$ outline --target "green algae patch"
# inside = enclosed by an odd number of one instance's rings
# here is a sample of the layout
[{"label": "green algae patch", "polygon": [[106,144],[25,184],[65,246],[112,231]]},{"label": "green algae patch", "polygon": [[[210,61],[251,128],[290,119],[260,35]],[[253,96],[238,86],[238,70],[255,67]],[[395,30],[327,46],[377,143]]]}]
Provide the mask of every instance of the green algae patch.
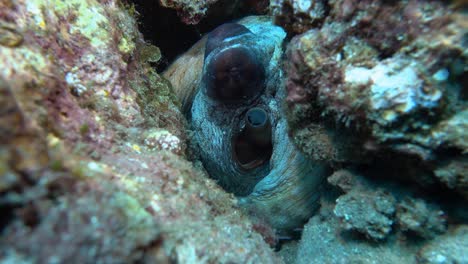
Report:
[{"label": "green algae patch", "polygon": [[39,50],[29,47],[21,46],[13,49],[0,46],[0,60],[4,65],[8,65],[8,67],[2,67],[0,72],[5,78],[9,78],[11,75],[24,73],[30,71],[36,72],[40,72],[45,73],[44,71],[49,67],[50,60],[42,54]]},{"label": "green algae patch", "polygon": [[120,52],[125,53],[131,53],[135,48],[135,43],[131,40],[124,36],[123,36],[118,45],[118,48]]},{"label": "green algae patch", "polygon": [[149,230],[155,229],[154,221],[152,217],[141,205],[136,199],[127,194],[122,192],[115,193],[110,202],[115,204],[116,207],[119,208],[124,218],[127,219],[127,231],[130,237],[135,240],[137,239],[146,241],[150,241],[154,236]]},{"label": "green algae patch", "polygon": [[173,133],[180,138],[184,140],[184,136],[181,137],[180,129],[185,127],[185,122],[184,118],[180,112],[180,104],[177,100],[175,95],[172,90],[170,82],[166,80],[157,74],[154,69],[150,68],[149,66],[143,65],[140,71],[141,77],[132,79],[129,83],[131,88],[137,93],[137,102],[140,107],[142,114],[145,119],[148,126],[161,128],[162,127],[167,127],[167,130]]},{"label": "green algae patch", "polygon": [[44,12],[40,10],[47,10],[47,13],[55,13],[57,17],[67,17],[72,16],[75,18],[69,21],[69,34],[80,34],[89,39],[92,46],[97,47],[107,45],[110,39],[110,33],[109,22],[105,15],[105,10],[97,1],[89,0],[84,1],[80,0],[69,0],[71,1],[53,0],[46,1],[40,0],[32,0],[27,2],[26,8],[33,14],[36,25],[42,28],[46,26],[47,18],[44,17]]},{"label": "green algae patch", "polygon": [[159,48],[153,45],[147,44],[146,44],[141,47],[139,47],[139,52],[142,60],[147,62],[154,63],[158,62],[161,58],[161,52]]}]

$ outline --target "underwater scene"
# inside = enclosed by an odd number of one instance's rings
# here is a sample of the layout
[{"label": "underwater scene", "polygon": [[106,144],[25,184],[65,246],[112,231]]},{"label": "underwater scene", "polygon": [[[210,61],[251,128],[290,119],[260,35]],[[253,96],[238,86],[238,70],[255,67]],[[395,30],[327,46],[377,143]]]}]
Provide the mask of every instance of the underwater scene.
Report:
[{"label": "underwater scene", "polygon": [[0,0],[0,263],[80,263],[182,263],[391,264],[468,264],[468,0],[73,0]]}]

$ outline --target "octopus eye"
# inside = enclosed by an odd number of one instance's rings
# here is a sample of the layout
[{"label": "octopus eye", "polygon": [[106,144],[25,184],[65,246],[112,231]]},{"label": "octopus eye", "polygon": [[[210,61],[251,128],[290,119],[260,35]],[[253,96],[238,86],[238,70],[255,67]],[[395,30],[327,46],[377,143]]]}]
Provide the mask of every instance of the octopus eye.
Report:
[{"label": "octopus eye", "polygon": [[250,98],[260,93],[263,89],[265,74],[264,67],[258,59],[253,51],[244,47],[233,47],[221,51],[210,59],[206,68],[205,79],[207,95],[213,99],[228,103],[239,101],[243,99]]},{"label": "octopus eye", "polygon": [[244,26],[239,24],[233,23],[227,23],[218,27],[209,33],[207,41],[205,45],[205,59],[211,51],[215,49],[222,44],[224,40],[230,38],[252,32]]}]

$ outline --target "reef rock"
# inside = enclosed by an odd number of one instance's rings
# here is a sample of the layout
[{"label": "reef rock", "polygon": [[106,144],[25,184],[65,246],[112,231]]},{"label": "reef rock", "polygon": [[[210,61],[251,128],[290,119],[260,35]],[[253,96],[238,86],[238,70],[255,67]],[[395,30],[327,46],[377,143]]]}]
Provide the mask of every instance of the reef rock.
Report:
[{"label": "reef rock", "polygon": [[[345,0],[341,1],[329,1],[329,13],[322,24],[312,25],[305,22],[300,25],[308,29],[301,30],[302,34],[294,36],[288,46],[286,65],[286,79],[288,119],[292,136],[297,146],[311,158],[316,159],[323,157],[332,162],[370,163],[378,154],[413,157],[426,162],[413,165],[435,173],[434,161],[442,163],[438,173],[441,182],[448,183],[442,168],[452,160],[463,160],[466,154],[467,120],[464,116],[467,110],[465,76],[467,59],[464,21],[467,16],[436,1],[360,1]],[[451,176],[450,188],[465,194],[464,180],[467,175]],[[277,10],[276,18],[288,30],[284,17],[296,17],[288,13],[288,8]],[[425,180],[422,176],[413,180],[422,184]],[[454,153],[447,160],[446,152]],[[298,33],[290,29],[291,34]]]},{"label": "reef rock", "polygon": [[204,171],[187,160],[186,141],[186,122],[179,108],[180,104],[171,89],[170,83],[157,74],[149,65],[160,57],[158,49],[144,42],[131,13],[133,9],[116,1],[56,1],[20,1],[0,2],[0,60],[2,64],[0,76],[0,209],[2,213],[0,245],[0,262],[21,263],[29,262],[48,263],[78,262],[85,263],[167,263],[171,262],[192,263],[217,262],[280,262],[247,217],[238,207],[234,198],[225,192],[206,176]]},{"label": "reef rock", "polygon": [[[157,0],[161,6],[175,10],[183,23],[188,24],[195,25],[199,23],[204,19],[208,18],[219,19],[221,17],[238,17],[247,14],[266,14],[268,7],[268,0],[253,0],[243,1],[235,0],[231,1],[223,0],[200,0],[196,1],[184,0]],[[143,1],[151,2],[154,0],[144,0]]]},{"label": "reef rock", "polygon": [[395,211],[395,199],[390,194],[381,191],[374,193],[357,193],[351,192],[338,198],[336,204],[334,211],[335,215],[340,218],[344,223],[345,230],[351,230],[359,232],[372,239],[378,240],[386,238],[386,237],[392,229],[393,219],[393,215]]},{"label": "reef rock", "polygon": [[468,259],[468,253],[466,249],[468,246],[468,227],[465,225],[459,227],[443,236],[439,237],[433,241],[423,248],[421,250],[418,255],[418,263],[438,264],[441,263],[466,263]]},{"label": "reef rock", "polygon": [[[317,214],[313,216],[305,226],[295,254],[295,263],[346,263],[350,262],[369,263],[437,263],[428,261],[429,256],[434,260],[437,255],[439,259],[449,260],[447,252],[458,249],[458,245],[449,241],[456,241],[463,244],[463,232],[455,232],[449,231],[442,235],[446,230],[446,213],[435,206],[420,198],[412,198],[412,191],[396,188],[394,184],[374,182],[371,178],[361,176],[354,171],[342,169],[336,172],[327,179],[334,186],[327,189],[321,200],[322,206]],[[457,253],[453,257],[462,263],[467,260],[463,254]],[[336,192],[336,187],[340,188],[340,193]],[[287,247],[288,253],[293,249]]]},{"label": "reef rock", "polygon": [[269,2],[272,15],[275,16],[276,23],[284,27],[288,32],[292,32],[298,34],[303,33],[312,27],[319,26],[323,22],[326,17],[328,7],[326,1],[320,0],[316,0],[312,1],[308,0],[300,0],[296,1],[292,0],[274,0]]},{"label": "reef rock", "polygon": [[159,0],[161,5],[168,8],[175,9],[180,17],[181,17],[182,21],[188,24],[197,24],[205,15],[210,6],[219,1],[217,0],[203,0],[199,1],[181,0]]},{"label": "reef rock", "polygon": [[337,231],[341,225],[339,219],[332,216],[332,212],[322,209],[320,214],[313,217],[305,226],[296,254],[295,263],[301,264],[316,263],[386,263],[415,263],[413,253],[403,246],[388,241],[382,242],[377,246],[371,243],[362,241],[351,234],[343,233]]},{"label": "reef rock", "polygon": [[406,199],[398,204],[396,216],[399,225],[402,230],[412,232],[424,238],[432,238],[439,234],[446,232],[446,217],[443,211],[427,204],[422,199]]}]

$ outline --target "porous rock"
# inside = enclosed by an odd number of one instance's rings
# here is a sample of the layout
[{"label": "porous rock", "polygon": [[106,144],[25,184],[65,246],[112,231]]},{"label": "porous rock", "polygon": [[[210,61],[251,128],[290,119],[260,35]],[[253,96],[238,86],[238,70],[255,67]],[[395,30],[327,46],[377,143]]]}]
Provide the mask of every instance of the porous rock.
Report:
[{"label": "porous rock", "polygon": [[445,233],[447,227],[446,224],[446,216],[443,211],[432,205],[432,206],[428,204],[421,199],[415,199],[407,198],[398,204],[396,214],[396,218],[400,229],[404,231],[410,231],[423,238],[432,238],[439,234]]},{"label": "porous rock", "polygon": [[356,231],[371,239],[378,240],[385,239],[391,231],[394,220],[393,219],[393,215],[395,211],[395,199],[391,194],[380,191],[375,192],[351,192],[341,196],[337,199],[334,214],[342,220],[344,228],[348,230]]},{"label": "porous rock", "polygon": [[[363,1],[342,0],[328,2],[329,11],[321,25],[301,24],[308,29],[301,34],[288,30],[293,37],[287,48],[285,64],[287,99],[287,115],[290,132],[296,145],[312,159],[324,159],[336,163],[349,162],[363,164],[371,163],[384,156],[407,157],[409,168],[403,171],[419,170],[419,173],[412,173],[402,177],[411,179],[420,186],[428,185],[428,175],[435,171],[432,161],[442,159],[446,165],[452,160],[461,160],[466,153],[466,109],[465,90],[463,82],[466,69],[467,56],[463,22],[467,17],[454,6],[446,6],[434,1],[387,1],[373,0]],[[454,173],[458,176],[451,176],[451,188],[463,194],[466,174]],[[444,184],[449,179],[440,175],[454,175],[440,166],[437,178]],[[288,11],[277,9],[276,18],[283,16]],[[446,150],[455,153],[446,160],[444,156]],[[392,165],[392,157],[387,164]]]},{"label": "porous rock", "polygon": [[465,225],[463,225],[449,232],[444,235],[437,238],[432,241],[427,245],[422,248],[418,254],[417,263],[431,264],[454,263],[468,263],[468,253],[466,249],[468,246],[468,227]]},{"label": "porous rock", "polygon": [[157,48],[149,48],[141,37],[130,9],[119,1],[20,1],[0,2],[0,16],[15,35],[20,33],[23,41],[18,41],[18,36],[11,35],[0,43],[0,95],[0,209],[2,213],[0,245],[0,262],[37,262],[126,263],[130,262],[153,263],[165,263],[175,261],[186,263],[209,262],[280,262],[271,249],[255,231],[248,217],[239,210],[232,196],[222,191],[204,172],[185,159],[186,124],[170,85],[147,63],[159,57]]}]

